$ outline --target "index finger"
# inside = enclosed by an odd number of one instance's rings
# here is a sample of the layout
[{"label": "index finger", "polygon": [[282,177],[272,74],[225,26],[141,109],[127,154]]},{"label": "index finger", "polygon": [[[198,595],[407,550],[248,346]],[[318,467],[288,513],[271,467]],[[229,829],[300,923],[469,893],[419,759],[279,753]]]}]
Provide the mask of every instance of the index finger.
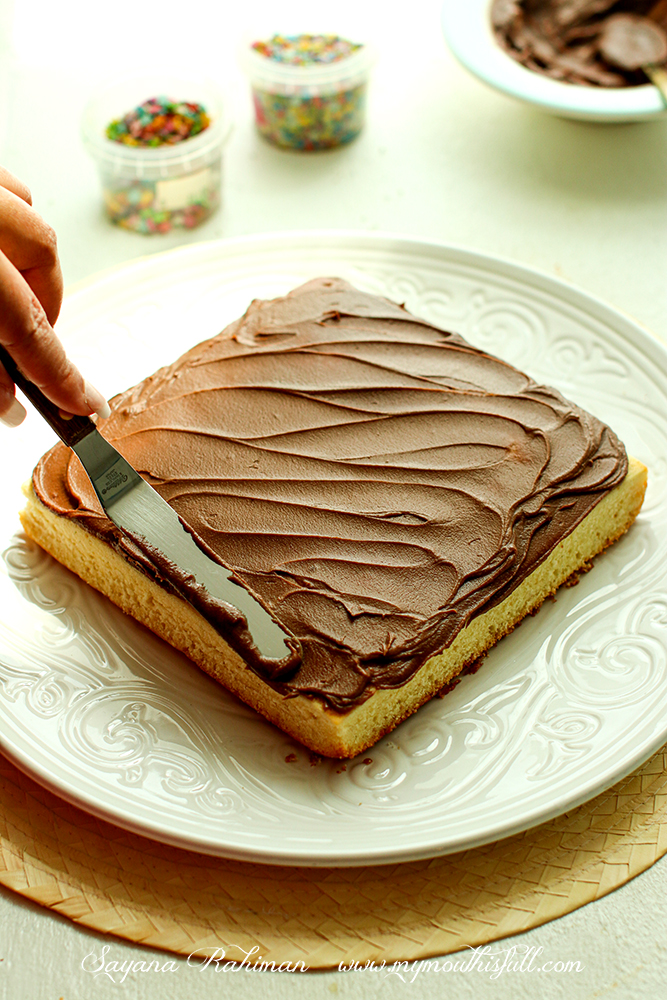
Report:
[{"label": "index finger", "polygon": [[[101,394],[85,381],[75,365],[69,360],[61,343],[52,329],[38,300],[23,278],[0,250],[0,342],[7,349],[22,372],[43,391],[48,398],[65,412],[84,415],[94,412],[106,412],[108,407]],[[7,385],[2,387],[7,395]]]},{"label": "index finger", "polygon": [[32,197],[29,188],[13,174],[5,168],[0,165],[0,185],[15,194],[29,205],[32,206]]},{"label": "index finger", "polygon": [[42,305],[51,324],[55,323],[59,313],[63,295],[63,281],[54,231],[30,205],[18,194],[0,184],[0,248],[30,286]]}]

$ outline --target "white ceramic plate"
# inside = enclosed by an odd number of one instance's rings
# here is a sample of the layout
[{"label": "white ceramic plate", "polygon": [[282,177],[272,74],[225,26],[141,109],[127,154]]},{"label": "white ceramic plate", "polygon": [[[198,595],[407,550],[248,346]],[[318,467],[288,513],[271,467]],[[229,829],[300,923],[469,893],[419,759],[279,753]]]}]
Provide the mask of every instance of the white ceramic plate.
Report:
[{"label": "white ceramic plate", "polygon": [[443,699],[436,698],[379,744],[349,763],[311,759],[306,751],[245,707],[189,663],[25,540],[18,527],[19,486],[53,436],[35,413],[18,431],[3,433],[5,464],[0,592],[0,744],[14,761],[57,794],[118,825],[192,850],[255,861],[313,865],[378,863],[432,856],[487,842],[540,823],[592,797],[636,766],[667,740],[667,351],[656,340],[604,305],[550,278],[471,252],[384,235],[308,232],[200,244],[141,260],[100,276],[68,297],[58,329],[88,376],[110,394],[129,386],[239,315],[254,296],[273,297],[316,275],[336,274],[402,302],[419,315],[452,329],[553,385],[612,424],[634,454],[651,467],[651,483],[645,509],[630,533],[601,558],[576,587],[564,590],[493,650],[481,669]]},{"label": "white ceramic plate", "polygon": [[649,83],[638,87],[616,88],[588,87],[564,83],[532,71],[522,66],[501,49],[494,38],[490,20],[491,0],[444,0],[441,15],[445,39],[454,56],[471,72],[485,83],[511,96],[537,106],[543,110],[561,116],[601,122],[626,122],[646,120],[667,116],[667,110],[656,87]]}]

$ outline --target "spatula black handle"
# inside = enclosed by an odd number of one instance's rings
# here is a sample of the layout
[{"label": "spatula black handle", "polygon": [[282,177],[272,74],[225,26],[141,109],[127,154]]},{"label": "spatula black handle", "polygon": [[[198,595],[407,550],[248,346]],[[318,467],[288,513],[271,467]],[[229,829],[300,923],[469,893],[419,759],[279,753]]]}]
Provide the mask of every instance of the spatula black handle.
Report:
[{"label": "spatula black handle", "polygon": [[21,372],[14,360],[4,347],[0,344],[0,361],[12,379],[42,416],[58,435],[65,444],[71,447],[88,434],[95,425],[88,416],[70,415],[64,416],[60,409],[46,397],[42,391]]}]

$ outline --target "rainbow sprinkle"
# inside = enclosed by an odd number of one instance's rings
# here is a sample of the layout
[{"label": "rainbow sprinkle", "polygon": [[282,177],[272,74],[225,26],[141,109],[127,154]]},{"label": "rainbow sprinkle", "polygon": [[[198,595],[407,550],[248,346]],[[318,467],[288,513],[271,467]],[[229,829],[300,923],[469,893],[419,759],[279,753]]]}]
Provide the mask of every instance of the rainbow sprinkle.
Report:
[{"label": "rainbow sprinkle", "polygon": [[328,64],[340,61],[360,49],[361,45],[353,43],[336,35],[320,35],[302,34],[294,36],[275,34],[267,41],[256,41],[251,47],[261,55],[274,61],[290,65]]},{"label": "rainbow sprinkle", "polygon": [[192,102],[178,102],[163,96],[149,98],[140,105],[127,113],[123,118],[114,120],[107,126],[106,135],[110,140],[130,146],[156,147],[168,144],[172,145],[193,137],[205,130],[210,125],[210,119],[203,106]]}]

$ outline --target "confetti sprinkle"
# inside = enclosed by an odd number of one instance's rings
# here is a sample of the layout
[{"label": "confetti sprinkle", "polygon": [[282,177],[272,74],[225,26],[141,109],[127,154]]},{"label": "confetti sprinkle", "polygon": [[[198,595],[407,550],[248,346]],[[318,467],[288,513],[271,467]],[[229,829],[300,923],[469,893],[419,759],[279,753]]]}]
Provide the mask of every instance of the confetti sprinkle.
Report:
[{"label": "confetti sprinkle", "polygon": [[331,148],[349,142],[358,135],[363,124],[365,100],[365,84],[352,89],[315,97],[299,97],[295,95],[284,95],[256,89],[253,94],[257,127],[265,138],[277,145],[293,149],[312,150]]},{"label": "confetti sprinkle", "polygon": [[[127,171],[112,172],[103,178],[103,195],[108,216],[116,225],[143,234],[166,233],[175,228],[191,229],[207,219],[218,208],[221,168],[219,161],[193,173],[184,168],[183,173],[158,179],[127,175]],[[212,122],[202,104],[186,101],[176,101],[164,95],[149,98],[120,118],[110,122],[105,131],[107,139],[125,146],[156,151],[145,155],[158,156],[159,147],[166,150],[201,134]]]},{"label": "confetti sprinkle", "polygon": [[[317,35],[305,34],[290,36],[276,34],[267,41],[256,41],[251,48],[269,62],[294,71],[294,78],[288,86],[282,81],[274,87],[263,78],[253,83],[253,97],[257,128],[262,136],[274,144],[285,148],[303,150],[317,150],[335,147],[349,142],[357,136],[363,125],[365,113],[366,83],[363,73],[357,73],[352,84],[343,62],[364,47],[335,35]],[[339,63],[341,71],[339,82],[335,77],[325,83],[314,84],[298,77],[302,71],[312,67],[325,69],[331,65],[334,69]]]},{"label": "confetti sprinkle", "polygon": [[106,135],[112,141],[131,146],[154,147],[181,142],[193,137],[205,130],[210,125],[210,119],[203,106],[192,102],[178,102],[163,96],[149,98],[140,105],[127,113],[123,118],[114,120],[107,126]]},{"label": "confetti sprinkle", "polygon": [[317,35],[303,34],[295,36],[285,36],[277,34],[267,41],[258,41],[252,44],[253,49],[261,55],[277,62],[292,65],[328,64],[340,61],[361,48],[361,46],[335,35]]},{"label": "confetti sprinkle", "polygon": [[103,196],[107,213],[112,222],[123,228],[144,234],[167,233],[177,228],[192,229],[208,219],[219,206],[220,198],[220,168],[209,167],[204,171],[199,190],[184,197],[184,205],[177,207],[165,207],[165,185],[179,183],[178,179],[171,181],[130,180],[122,177],[108,178],[103,183]]}]

